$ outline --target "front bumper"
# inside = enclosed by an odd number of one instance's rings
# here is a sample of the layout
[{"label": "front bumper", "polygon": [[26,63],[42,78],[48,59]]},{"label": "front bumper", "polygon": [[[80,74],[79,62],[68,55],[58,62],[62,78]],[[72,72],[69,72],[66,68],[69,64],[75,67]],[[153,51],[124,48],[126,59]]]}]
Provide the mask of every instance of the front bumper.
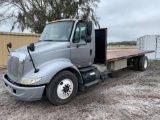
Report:
[{"label": "front bumper", "polygon": [[27,86],[25,87],[19,86],[10,82],[8,79],[8,77],[6,73],[3,77],[3,80],[4,86],[9,93],[16,98],[20,100],[29,101],[31,101],[40,100],[42,96],[45,86],[45,85],[40,86],[36,87],[30,87],[32,86],[27,87]]}]

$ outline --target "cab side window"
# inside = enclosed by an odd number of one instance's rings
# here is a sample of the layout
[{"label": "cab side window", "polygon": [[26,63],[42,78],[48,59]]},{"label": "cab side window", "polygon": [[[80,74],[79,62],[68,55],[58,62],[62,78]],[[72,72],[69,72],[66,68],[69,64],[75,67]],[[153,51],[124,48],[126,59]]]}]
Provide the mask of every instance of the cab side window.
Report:
[{"label": "cab side window", "polygon": [[78,23],[76,27],[76,28],[73,39],[73,43],[79,43],[80,41],[84,41],[86,37],[86,23]]}]

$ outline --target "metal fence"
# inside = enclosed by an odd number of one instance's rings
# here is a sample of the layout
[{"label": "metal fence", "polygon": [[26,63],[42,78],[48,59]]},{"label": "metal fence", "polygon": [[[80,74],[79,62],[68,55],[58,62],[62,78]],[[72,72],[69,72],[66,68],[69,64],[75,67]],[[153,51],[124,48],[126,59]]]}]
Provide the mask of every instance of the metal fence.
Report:
[{"label": "metal fence", "polygon": [[18,33],[4,32],[0,32],[0,66],[6,66],[7,64],[7,58],[8,54],[7,47],[6,48],[7,43],[11,42],[12,44],[12,49],[10,50],[13,50],[20,47],[28,44],[34,42],[38,41],[38,40],[40,36],[39,34],[34,34],[22,33]]}]

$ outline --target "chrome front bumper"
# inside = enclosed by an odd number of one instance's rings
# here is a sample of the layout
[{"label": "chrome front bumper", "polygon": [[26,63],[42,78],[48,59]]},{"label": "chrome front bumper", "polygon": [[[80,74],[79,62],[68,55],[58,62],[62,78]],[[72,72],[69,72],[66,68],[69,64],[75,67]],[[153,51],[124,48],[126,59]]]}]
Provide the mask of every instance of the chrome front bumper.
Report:
[{"label": "chrome front bumper", "polygon": [[40,100],[42,96],[45,86],[46,85],[35,87],[28,86],[30,87],[24,86],[26,87],[19,86],[10,82],[8,79],[7,75],[6,73],[3,77],[3,80],[4,86],[9,93],[16,98],[20,100],[29,101],[31,101]]}]

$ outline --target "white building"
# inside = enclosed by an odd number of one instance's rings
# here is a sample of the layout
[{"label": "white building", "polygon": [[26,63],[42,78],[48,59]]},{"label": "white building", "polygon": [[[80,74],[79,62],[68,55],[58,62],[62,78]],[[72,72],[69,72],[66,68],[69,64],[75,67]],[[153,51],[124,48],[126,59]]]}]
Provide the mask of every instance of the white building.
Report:
[{"label": "white building", "polygon": [[137,49],[142,50],[154,50],[155,52],[154,53],[150,53],[146,55],[148,58],[149,59],[159,59],[160,61],[160,35],[147,35],[142,37],[141,37],[137,39]]}]

